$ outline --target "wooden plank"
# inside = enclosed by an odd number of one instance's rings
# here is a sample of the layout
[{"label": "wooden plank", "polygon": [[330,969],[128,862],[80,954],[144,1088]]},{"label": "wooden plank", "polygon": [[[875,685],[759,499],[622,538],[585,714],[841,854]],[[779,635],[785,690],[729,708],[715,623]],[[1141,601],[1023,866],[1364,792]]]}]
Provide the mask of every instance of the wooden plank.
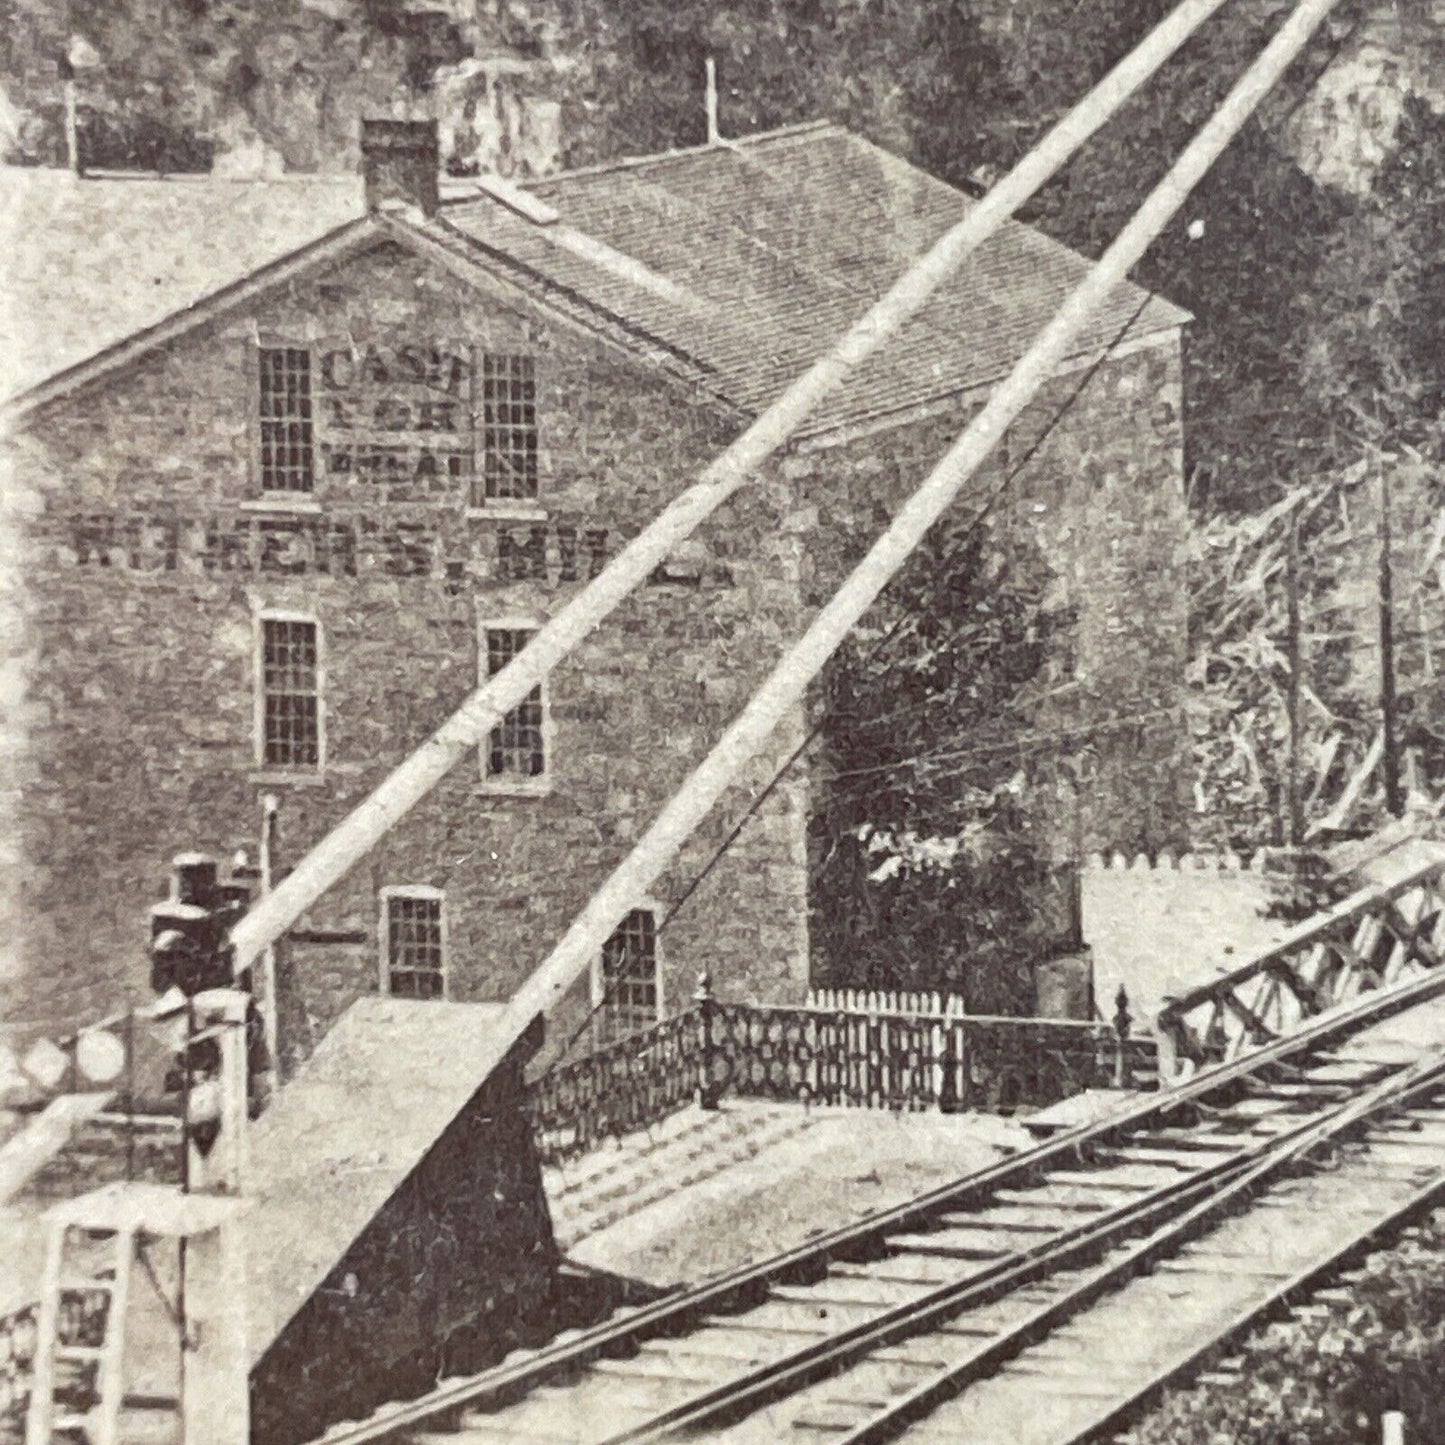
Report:
[{"label": "wooden plank", "polygon": [[185,1194],[176,1187],[148,1182],[115,1183],[57,1205],[47,1212],[47,1220],[91,1230],[130,1231],[142,1236],[181,1238],[207,1233],[245,1213],[254,1201],[217,1195]]}]

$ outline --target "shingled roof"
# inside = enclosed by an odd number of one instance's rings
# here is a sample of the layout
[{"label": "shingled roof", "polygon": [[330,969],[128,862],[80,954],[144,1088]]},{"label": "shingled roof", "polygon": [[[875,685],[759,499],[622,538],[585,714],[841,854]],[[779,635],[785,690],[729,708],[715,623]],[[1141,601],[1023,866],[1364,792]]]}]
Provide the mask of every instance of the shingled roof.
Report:
[{"label": "shingled roof", "polygon": [[[974,203],[959,191],[840,127],[822,122],[719,145],[563,174],[532,185],[529,192],[558,212],[556,224],[530,224],[486,195],[446,209],[445,220],[488,248],[522,263],[553,286],[586,296],[698,362],[713,376],[718,392],[744,411],[757,412],[830,344]],[[1085,258],[1023,224],[1009,223],[967,261],[958,274],[813,417],[807,432],[865,422],[1002,378],[1090,265]],[[1118,287],[1076,341],[1082,355],[1115,341],[1136,311],[1129,338],[1154,335],[1187,322],[1189,314],[1128,284]],[[579,236],[604,243],[611,257],[578,241]]]},{"label": "shingled roof", "polygon": [[[703,386],[743,413],[757,413],[975,203],[955,189],[839,127],[823,123],[556,176],[534,184],[520,206],[499,200],[480,185],[459,188],[432,223],[389,217],[391,234],[427,230],[544,299],[550,296],[605,318],[610,333],[677,357]],[[65,172],[0,170],[0,212],[8,217],[11,312],[0,320],[0,396],[17,396],[172,317],[196,315],[225,290],[363,220],[362,188],[354,179],[300,178],[275,181],[78,179]],[[1025,225],[1010,222],[971,257],[951,282],[817,411],[803,434],[874,421],[1001,378],[1088,268],[1087,260]],[[1159,334],[1188,320],[1186,313],[1127,284],[1117,288],[1077,340],[1079,355],[1119,340]]]}]

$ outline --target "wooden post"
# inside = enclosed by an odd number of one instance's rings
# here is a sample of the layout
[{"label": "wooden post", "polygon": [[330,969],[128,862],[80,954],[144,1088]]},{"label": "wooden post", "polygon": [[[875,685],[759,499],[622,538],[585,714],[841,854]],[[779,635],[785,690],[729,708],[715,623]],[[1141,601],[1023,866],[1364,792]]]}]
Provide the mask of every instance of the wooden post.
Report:
[{"label": "wooden post", "polygon": [[[249,1445],[249,1363],[245,1309],[246,1287],[244,1253],[239,1225],[232,1221],[186,1240],[183,1292],[186,1335],[182,1358],[182,1438],[185,1445]],[[246,1022],[249,996],[237,988],[203,991],[192,1001],[200,1028],[220,1028],[220,1130],[209,1156],[190,1147],[190,1190],[233,1195],[241,1193],[248,1163]]]},{"label": "wooden post", "polygon": [[[183,1192],[190,1192],[193,1178],[192,1163],[193,1148],[188,1123],[191,1114],[192,1072],[192,1041],[197,1031],[194,999],[186,998],[184,1002],[183,1035],[184,1039],[181,1063],[180,1112],[181,1125],[179,1143],[180,1187]],[[185,1240],[181,1241],[182,1261],[184,1265]]]},{"label": "wooden post", "polygon": [[718,145],[721,141],[718,117],[718,98],[715,61],[711,55],[705,59],[705,99],[707,144]]},{"label": "wooden post", "polygon": [[1382,1445],[1405,1445],[1404,1417],[1402,1412],[1396,1411],[1386,1411],[1382,1417]]},{"label": "wooden post", "polygon": [[191,1191],[232,1194],[241,1193],[246,1171],[248,1067],[245,1030],[250,996],[240,989],[216,989],[200,992],[192,1001],[195,1032],[219,1028],[220,1069],[217,1084],[219,1099],[219,1131],[210,1153],[203,1155],[192,1144],[188,1174]]},{"label": "wooden post", "polygon": [[135,1094],[136,1088],[136,1063],[135,1008],[128,1008],[125,1017],[124,1045],[125,1049],[126,1129],[126,1181],[133,1181],[135,1176],[136,1108]]},{"label": "wooden post", "polygon": [[65,76],[62,87],[64,126],[68,167],[77,177],[85,175],[80,157],[78,134],[78,108],[76,80],[67,60]]},{"label": "wooden post", "polygon": [[1123,1090],[1132,1087],[1132,1070],[1129,1064],[1128,1052],[1132,1023],[1132,1016],[1126,987],[1121,984],[1116,996],[1116,1006],[1113,1022],[1115,1033],[1115,1053],[1114,1088]]},{"label": "wooden post", "polygon": [[1287,663],[1289,671],[1286,701],[1288,738],[1287,811],[1287,834],[1290,847],[1297,849],[1303,841],[1304,825],[1300,787],[1300,707],[1302,654],[1299,588],[1299,509],[1295,508],[1291,515],[1286,572],[1288,617],[1287,626]]},{"label": "wooden post", "polygon": [[932,294],[985,242],[1222,6],[1225,0],[1185,0],[1122,60],[985,197],[979,201],[853,325],[839,343],[797,380],[587,585],[543,626],[513,661],[473,693],[463,706],[298,862],[289,876],[232,930],[236,972],[244,971],[454,768],[585,638],[653,573],[658,564],[737,491],[858,366],[925,306]]},{"label": "wooden post", "polygon": [[699,1108],[710,1111],[719,1108],[720,1085],[715,1073],[715,1046],[713,1038],[713,1027],[715,1015],[714,1002],[709,973],[704,970],[699,976],[694,998],[698,1010],[700,1035],[700,1066],[697,1099]]},{"label": "wooden post", "polygon": [[[274,941],[263,949],[261,955],[261,1007],[266,1050],[274,1081],[273,1088],[279,1085],[282,1079],[279,1046],[279,1008],[277,996],[277,970],[276,947]],[[273,888],[274,849],[279,800],[275,794],[263,795],[260,842],[258,854],[260,896],[265,897]]]},{"label": "wooden post", "polygon": [[1085,946],[1083,922],[1083,864],[1081,855],[1077,855],[1069,866],[1068,884],[1069,896],[1068,947],[1073,951],[1082,951]]},{"label": "wooden post", "polygon": [[1175,1080],[1180,1070],[1180,1037],[1184,1022],[1171,1012],[1170,1006],[1175,1002],[1173,996],[1165,996],[1161,1001],[1159,1013],[1156,1017],[1157,1056],[1160,1088],[1168,1088]]},{"label": "wooden post", "polygon": [[1393,590],[1391,544],[1391,507],[1387,458],[1379,461],[1380,485],[1379,626],[1381,668],[1381,709],[1386,807],[1391,816],[1400,817],[1404,812],[1404,800],[1401,782],[1397,707],[1393,618]]},{"label": "wooden post", "polygon": [[249,1402],[249,1359],[246,1334],[246,1280],[239,1224],[230,1221],[185,1240],[184,1311],[186,1341],[182,1354],[182,1439],[185,1445],[250,1445]]}]

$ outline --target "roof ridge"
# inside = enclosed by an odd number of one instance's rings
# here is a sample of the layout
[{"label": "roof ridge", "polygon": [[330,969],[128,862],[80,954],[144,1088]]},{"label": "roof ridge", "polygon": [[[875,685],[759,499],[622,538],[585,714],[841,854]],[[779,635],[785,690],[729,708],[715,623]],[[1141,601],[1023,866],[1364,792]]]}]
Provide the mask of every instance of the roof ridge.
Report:
[{"label": "roof ridge", "polygon": [[724,151],[732,147],[747,146],[828,131],[852,134],[828,117],[813,120],[798,122],[746,135],[640,155],[618,157],[584,166],[570,168],[533,178],[526,183],[528,189],[543,187],[556,182],[648,167],[713,151]]},{"label": "roof ridge", "polygon": [[213,172],[170,172],[101,168],[88,168],[80,175],[64,166],[33,166],[0,162],[0,175],[39,175],[58,179],[67,178],[80,187],[106,182],[126,183],[213,184],[219,187],[251,185],[320,184],[350,185],[361,188],[361,176],[354,172],[314,172],[290,171],[272,175],[249,176],[217,174]]},{"label": "roof ridge", "polygon": [[123,366],[163,342],[207,323],[228,306],[243,304],[245,297],[279,283],[295,268],[314,264],[332,251],[355,243],[363,245],[378,232],[376,217],[364,213],[344,221],[278,257],[225,282],[106,343],[75,360],[22,385],[19,389],[0,395],[0,416],[18,419],[117,366]]}]

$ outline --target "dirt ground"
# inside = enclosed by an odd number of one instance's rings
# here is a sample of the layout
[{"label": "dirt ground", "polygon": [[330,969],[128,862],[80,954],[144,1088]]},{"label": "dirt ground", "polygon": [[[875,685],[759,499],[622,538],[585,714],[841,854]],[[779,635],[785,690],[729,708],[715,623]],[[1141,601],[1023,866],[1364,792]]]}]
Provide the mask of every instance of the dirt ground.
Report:
[{"label": "dirt ground", "polygon": [[[1007,1152],[1026,1147],[1029,1138],[1019,1125],[994,1116],[884,1113],[864,1110],[814,1109],[807,1127],[720,1173],[673,1192],[577,1243],[568,1256],[579,1264],[659,1285],[698,1279],[801,1243],[810,1236],[849,1223],[860,1215],[898,1203],[989,1164]],[[724,1108],[746,1110],[747,1101],[725,1101]]]}]

